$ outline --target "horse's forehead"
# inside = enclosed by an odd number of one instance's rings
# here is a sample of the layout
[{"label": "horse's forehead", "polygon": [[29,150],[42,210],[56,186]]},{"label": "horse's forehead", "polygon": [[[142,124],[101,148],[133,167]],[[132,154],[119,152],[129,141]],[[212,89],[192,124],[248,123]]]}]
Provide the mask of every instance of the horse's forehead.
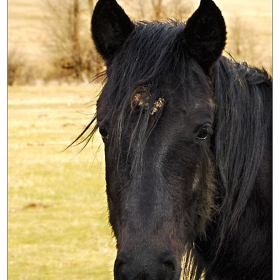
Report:
[{"label": "horse's forehead", "polygon": [[[152,115],[158,112],[158,110],[164,106],[167,101],[166,99],[173,99],[171,98],[177,99],[177,104],[174,104],[176,108],[182,107],[187,110],[187,108],[190,111],[197,110],[195,111],[204,110],[208,107],[212,112],[215,108],[215,104],[212,97],[207,95],[203,96],[196,96],[195,94],[191,94],[191,98],[183,98],[183,93],[179,92],[178,94],[172,94],[166,97],[166,94],[157,95],[156,98],[152,96],[154,93],[153,91],[149,91],[149,85],[146,86],[140,86],[135,89],[132,93],[130,99],[130,106],[132,111],[138,106],[144,108],[145,110],[149,110],[149,107],[152,106],[150,109],[150,114]],[[154,99],[151,104],[150,99]]]}]

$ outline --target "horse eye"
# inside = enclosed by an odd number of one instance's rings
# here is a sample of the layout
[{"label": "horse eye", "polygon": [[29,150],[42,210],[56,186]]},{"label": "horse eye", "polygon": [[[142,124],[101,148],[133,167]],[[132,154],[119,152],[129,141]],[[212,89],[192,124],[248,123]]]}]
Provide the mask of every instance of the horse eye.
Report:
[{"label": "horse eye", "polygon": [[99,129],[99,133],[101,134],[102,138],[106,138],[108,135],[108,133],[105,127],[101,126]]},{"label": "horse eye", "polygon": [[205,125],[199,129],[198,133],[196,137],[199,140],[205,140],[208,136],[209,135],[213,134],[211,133],[213,132],[211,127],[210,124],[207,124]]}]

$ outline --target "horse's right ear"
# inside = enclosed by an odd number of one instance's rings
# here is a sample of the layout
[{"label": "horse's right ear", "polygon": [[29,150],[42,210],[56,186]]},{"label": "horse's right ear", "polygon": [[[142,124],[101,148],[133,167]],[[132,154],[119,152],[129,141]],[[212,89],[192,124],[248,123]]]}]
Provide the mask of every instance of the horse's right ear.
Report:
[{"label": "horse's right ear", "polygon": [[92,37],[95,44],[97,50],[104,60],[106,61],[107,65],[111,62],[115,54],[120,48],[124,43],[130,34],[133,30],[135,26],[129,18],[124,11],[118,4],[115,0],[99,0],[93,12],[91,23],[91,27]]}]

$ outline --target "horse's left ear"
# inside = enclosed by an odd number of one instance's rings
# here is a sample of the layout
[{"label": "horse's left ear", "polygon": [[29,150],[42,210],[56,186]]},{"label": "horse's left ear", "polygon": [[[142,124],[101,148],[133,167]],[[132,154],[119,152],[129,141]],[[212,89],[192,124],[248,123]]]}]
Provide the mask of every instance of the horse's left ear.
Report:
[{"label": "horse's left ear", "polygon": [[200,6],[189,19],[183,32],[183,41],[187,52],[189,56],[195,59],[205,72],[207,74],[209,74],[212,67],[216,61],[221,55],[226,43],[226,28],[224,19],[219,9],[212,0],[201,0]]},{"label": "horse's left ear", "polygon": [[113,58],[116,53],[125,42],[129,35],[134,29],[134,25],[130,19],[123,10],[118,4],[115,0],[99,0],[96,5],[92,16],[91,23],[91,27],[92,37],[95,44],[97,50],[104,60],[106,61],[107,65],[111,62]]}]

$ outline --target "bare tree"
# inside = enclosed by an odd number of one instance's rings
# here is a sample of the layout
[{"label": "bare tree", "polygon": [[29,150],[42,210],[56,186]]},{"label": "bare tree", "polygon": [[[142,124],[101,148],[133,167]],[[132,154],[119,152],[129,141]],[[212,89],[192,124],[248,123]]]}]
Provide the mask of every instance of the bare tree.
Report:
[{"label": "bare tree", "polygon": [[163,11],[163,7],[162,0],[151,0],[152,8],[153,8],[154,16],[153,14],[154,19],[160,19]]},{"label": "bare tree", "polygon": [[80,7],[79,2],[78,0],[74,0],[73,5],[73,30],[72,34],[73,50],[73,54],[74,70],[76,78],[79,80],[81,79],[82,68],[82,64],[81,51],[79,39],[79,25]]},{"label": "bare tree", "polygon": [[190,1],[187,5],[186,2],[187,1],[177,0],[170,0],[167,4],[165,9],[164,12],[164,16],[172,18],[186,22],[189,17],[191,14],[195,9]]},{"label": "bare tree", "polygon": [[261,65],[261,61],[263,60],[263,56],[261,50],[258,49],[257,35],[257,31],[243,19],[238,16],[234,16],[229,23],[228,28],[228,38],[226,50],[235,59],[239,61],[246,61],[252,64],[257,65]]},{"label": "bare tree", "polygon": [[92,78],[103,67],[102,62],[96,53],[91,39],[90,28],[90,19],[94,3],[90,0],[66,0],[62,1],[50,0],[43,0],[42,2],[45,12],[44,25],[44,29],[47,34],[49,39],[46,48],[49,56],[56,68],[57,74],[57,78],[66,77],[80,81],[84,81]]},{"label": "bare tree", "polygon": [[8,51],[7,72],[8,84],[9,86],[18,85],[22,85],[29,84],[33,83],[37,75],[40,75],[39,71],[35,71],[33,67],[28,63],[28,60],[25,53],[18,47],[14,46],[10,47],[9,45]]},{"label": "bare tree", "polygon": [[132,2],[128,0],[124,0],[125,5],[132,11],[132,15],[137,19],[154,20],[164,20],[168,18],[172,18],[178,20],[184,21],[185,22],[192,11],[193,10],[192,3],[187,4],[182,0],[150,0],[146,1],[138,0]]},{"label": "bare tree", "polygon": [[8,85],[13,86],[15,83],[21,75],[23,63],[24,63],[22,54],[17,51],[17,50],[13,48],[8,50]]}]

